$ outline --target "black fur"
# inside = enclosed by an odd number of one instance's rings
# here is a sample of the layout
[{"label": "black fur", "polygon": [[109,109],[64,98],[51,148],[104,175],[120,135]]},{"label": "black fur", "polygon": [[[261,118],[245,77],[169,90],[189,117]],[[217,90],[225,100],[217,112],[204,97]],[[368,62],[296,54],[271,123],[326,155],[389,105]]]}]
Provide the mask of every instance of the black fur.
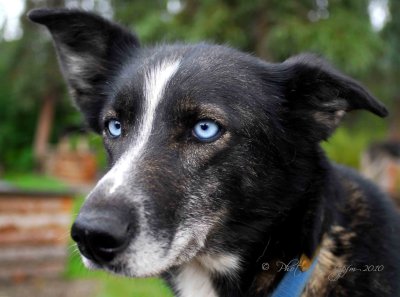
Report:
[{"label": "black fur", "polygon": [[[195,256],[229,253],[240,256],[241,264],[239,271],[230,275],[210,273],[210,278],[218,296],[269,296],[284,275],[274,265],[279,261],[286,263],[305,254],[310,258],[319,253],[319,267],[327,267],[322,282],[310,281],[303,296],[400,296],[400,260],[399,219],[392,202],[373,185],[350,170],[329,163],[318,144],[330,136],[346,112],[357,109],[365,109],[379,116],[387,116],[386,108],[358,83],[334,69],[319,57],[307,54],[294,57],[282,63],[269,63],[227,47],[207,44],[188,45],[184,44],[164,45],[151,48],[141,48],[136,37],[119,26],[90,13],[63,9],[59,10],[34,10],[29,15],[31,20],[46,25],[53,36],[62,69],[76,103],[85,116],[88,123],[96,132],[102,133],[112,167],[130,146],[136,134],[143,106],[143,78],[146,69],[166,59],[180,59],[180,67],[167,86],[157,112],[154,127],[146,152],[132,172],[126,191],[107,198],[108,185],[103,183],[91,193],[82,212],[118,203],[137,211],[129,199],[139,192],[150,198],[144,205],[152,232],[170,244],[180,224],[193,219],[199,223],[218,216],[218,221],[209,232],[204,245]],[[196,121],[203,118],[213,118],[222,125],[222,137],[213,143],[200,143],[193,138],[191,130]],[[383,266],[384,270],[377,272],[352,271],[333,281],[327,281],[328,276],[338,272],[325,261],[327,253],[339,265],[364,269],[366,265]],[[111,140],[104,128],[110,116],[119,118],[125,128],[121,138]],[[179,295],[175,280],[186,262],[160,272]],[[135,274],[124,272],[124,264],[103,267],[118,273]],[[75,70],[70,55],[84,62],[84,69]],[[263,263],[270,264],[271,269],[263,271]],[[209,110],[209,105],[216,106],[216,110]]]}]

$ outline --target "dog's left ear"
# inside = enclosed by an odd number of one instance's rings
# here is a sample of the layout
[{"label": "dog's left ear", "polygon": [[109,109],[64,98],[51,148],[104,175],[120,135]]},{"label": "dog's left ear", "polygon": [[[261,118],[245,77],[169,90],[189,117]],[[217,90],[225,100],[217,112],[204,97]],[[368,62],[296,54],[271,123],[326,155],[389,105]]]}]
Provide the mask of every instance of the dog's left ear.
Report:
[{"label": "dog's left ear", "polygon": [[79,10],[59,9],[35,9],[28,13],[29,20],[46,26],[52,35],[62,71],[69,87],[70,92],[77,106],[84,115],[90,127],[100,133],[99,114],[105,102],[104,88],[112,79],[116,72],[120,70],[126,60],[133,56],[139,45],[137,37],[132,33],[116,23],[107,20],[95,14]]},{"label": "dog's left ear", "polygon": [[326,61],[319,57],[309,54],[303,54],[289,59],[280,64],[285,98],[285,103],[288,109],[289,119],[289,125],[298,130],[302,130],[306,135],[314,140],[319,141],[327,139],[332,133],[338,125],[346,112],[359,109],[365,109],[381,117],[385,117],[388,113],[387,109],[362,86],[354,80],[344,75],[330,66]]}]

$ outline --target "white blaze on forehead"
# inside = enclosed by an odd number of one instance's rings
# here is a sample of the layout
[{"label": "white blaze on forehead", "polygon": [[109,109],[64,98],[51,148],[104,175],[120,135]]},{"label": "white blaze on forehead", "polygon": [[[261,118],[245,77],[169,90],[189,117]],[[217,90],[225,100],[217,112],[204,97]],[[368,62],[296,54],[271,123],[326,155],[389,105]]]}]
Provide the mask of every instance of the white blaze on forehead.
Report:
[{"label": "white blaze on forehead", "polygon": [[138,131],[139,134],[135,137],[134,145],[128,150],[127,150],[113,167],[103,178],[100,182],[108,181],[112,183],[109,192],[111,194],[123,184],[128,172],[134,170],[134,162],[141,156],[145,149],[148,141],[152,132],[156,109],[162,99],[168,83],[179,68],[180,61],[178,60],[169,61],[165,60],[151,68],[145,73],[144,88],[144,100],[145,98],[143,114]]},{"label": "white blaze on forehead", "polygon": [[135,152],[139,152],[142,151],[151,134],[153,123],[154,121],[156,108],[164,95],[164,91],[169,81],[177,71],[179,66],[180,61],[164,61],[156,67],[147,72],[145,77],[144,94],[146,102],[146,107],[144,116],[142,122],[140,133],[135,148]]}]

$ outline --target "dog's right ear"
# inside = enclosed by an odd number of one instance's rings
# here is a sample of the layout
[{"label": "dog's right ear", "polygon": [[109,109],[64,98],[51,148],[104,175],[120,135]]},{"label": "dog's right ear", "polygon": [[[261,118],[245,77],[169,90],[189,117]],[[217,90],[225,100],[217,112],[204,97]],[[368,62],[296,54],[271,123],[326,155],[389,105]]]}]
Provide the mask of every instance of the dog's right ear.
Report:
[{"label": "dog's right ear", "polygon": [[287,125],[296,130],[294,134],[301,135],[313,141],[318,141],[326,140],[334,131],[341,121],[345,113],[355,110],[366,110],[378,116],[383,117],[387,116],[388,112],[384,105],[378,100],[364,87],[356,81],[335,69],[321,57],[310,54],[303,54],[290,58],[282,63],[277,67],[281,77],[279,83],[282,88],[285,100],[284,105],[287,110]]},{"label": "dog's right ear", "polygon": [[46,26],[52,35],[63,74],[68,84],[70,92],[76,104],[85,117],[90,127],[96,132],[100,132],[101,128],[98,119],[105,99],[103,89],[105,85],[120,68],[125,60],[130,57],[139,45],[138,39],[135,35],[124,28],[97,15],[79,10],[57,9],[35,9],[28,13],[29,20]]}]

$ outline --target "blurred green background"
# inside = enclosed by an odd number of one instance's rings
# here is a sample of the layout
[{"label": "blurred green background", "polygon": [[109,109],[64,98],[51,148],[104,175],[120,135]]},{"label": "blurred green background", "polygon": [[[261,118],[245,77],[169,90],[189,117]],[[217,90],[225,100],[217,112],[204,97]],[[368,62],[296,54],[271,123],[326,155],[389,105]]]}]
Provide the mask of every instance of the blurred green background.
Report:
[{"label": "blurred green background", "polygon": [[[70,103],[64,82],[61,76],[49,35],[44,29],[29,22],[25,17],[27,11],[36,7],[77,7],[98,12],[106,17],[117,20],[137,33],[143,44],[149,44],[179,40],[194,42],[203,40],[230,45],[271,61],[281,61],[292,55],[306,51],[323,55],[337,67],[349,75],[359,80],[387,105],[391,113],[389,119],[382,120],[366,112],[359,112],[348,115],[344,122],[331,139],[323,145],[329,156],[338,162],[355,167],[359,167],[360,153],[372,142],[385,139],[399,139],[400,113],[400,0],[299,0],[293,1],[271,0],[136,0],[132,1],[112,0],[6,0],[0,3],[0,177],[22,186],[47,188],[56,186],[52,179],[44,179],[35,175],[42,170],[43,152],[40,145],[51,146],[56,144],[65,131],[73,127],[83,127],[81,118]],[[98,278],[102,280],[103,286],[98,296],[169,296],[168,290],[157,280],[123,280],[110,277],[102,273],[90,273],[85,270],[76,255],[72,251],[65,277],[74,278]],[[88,135],[90,146],[96,154],[101,168],[105,163],[100,137],[93,134]],[[77,200],[76,209],[80,206],[81,200]]]}]

